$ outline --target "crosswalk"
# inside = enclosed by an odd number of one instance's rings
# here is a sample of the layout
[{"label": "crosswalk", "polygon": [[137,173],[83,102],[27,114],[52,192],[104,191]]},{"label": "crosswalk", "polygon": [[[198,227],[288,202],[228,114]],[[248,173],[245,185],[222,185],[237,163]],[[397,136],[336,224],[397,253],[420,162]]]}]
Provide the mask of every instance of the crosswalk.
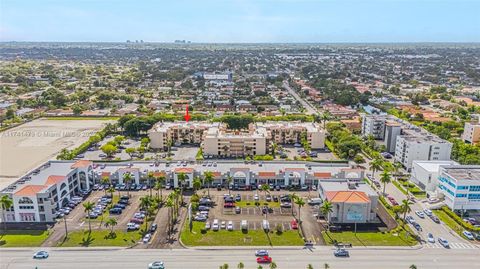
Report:
[{"label": "crosswalk", "polygon": [[[473,244],[467,243],[449,243],[451,249],[474,249],[479,248],[478,246]],[[429,243],[425,244],[425,247],[428,248],[444,248],[440,243],[436,242],[437,243]]]}]

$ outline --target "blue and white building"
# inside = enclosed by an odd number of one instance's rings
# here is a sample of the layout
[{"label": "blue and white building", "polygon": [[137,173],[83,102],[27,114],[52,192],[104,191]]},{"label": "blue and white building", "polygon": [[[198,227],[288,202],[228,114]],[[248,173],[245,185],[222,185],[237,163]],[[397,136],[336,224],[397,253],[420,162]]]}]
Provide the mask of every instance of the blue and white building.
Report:
[{"label": "blue and white building", "polygon": [[456,165],[451,166],[443,166],[441,169],[438,180],[439,183],[438,190],[444,197],[445,204],[452,210],[480,210],[480,166]]}]

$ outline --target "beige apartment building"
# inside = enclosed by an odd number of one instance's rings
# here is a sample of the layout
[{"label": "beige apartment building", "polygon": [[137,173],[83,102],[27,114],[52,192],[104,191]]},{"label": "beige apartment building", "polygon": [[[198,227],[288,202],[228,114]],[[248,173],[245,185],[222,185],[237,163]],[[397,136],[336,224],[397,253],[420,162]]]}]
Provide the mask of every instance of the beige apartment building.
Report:
[{"label": "beige apartment building", "polygon": [[305,134],[306,139],[312,149],[319,149],[324,148],[325,136],[324,130],[317,123],[289,122],[276,122],[254,123],[250,124],[248,130],[244,130],[240,131],[227,129],[226,125],[221,123],[193,122],[158,122],[148,133],[151,141],[150,146],[155,149],[165,150],[168,146],[169,141],[173,144],[178,143],[197,144],[201,145],[204,154],[213,156],[230,157],[261,155],[268,154],[271,143],[282,144],[289,144],[300,143],[302,134]]},{"label": "beige apartment building", "polygon": [[462,135],[462,140],[469,143],[474,144],[480,143],[480,120],[477,122],[466,122],[464,127],[464,131]]}]

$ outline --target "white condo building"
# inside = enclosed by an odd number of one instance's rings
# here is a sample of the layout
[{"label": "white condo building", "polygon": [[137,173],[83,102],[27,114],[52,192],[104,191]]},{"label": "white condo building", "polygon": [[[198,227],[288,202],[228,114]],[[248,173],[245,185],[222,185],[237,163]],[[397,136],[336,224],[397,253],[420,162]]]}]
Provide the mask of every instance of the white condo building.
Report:
[{"label": "white condo building", "polygon": [[438,179],[439,181],[439,190],[443,195],[445,204],[452,210],[480,210],[480,166],[455,165],[453,166],[449,166],[441,167],[441,171]]},{"label": "white condo building", "polygon": [[418,160],[424,160],[422,161],[431,160],[435,161],[438,160],[450,160],[450,158],[452,147],[452,143],[449,142],[434,136],[427,136],[421,135],[417,136],[409,135],[401,135],[397,137],[395,151],[395,161],[399,162],[409,171],[411,170],[413,161]]}]

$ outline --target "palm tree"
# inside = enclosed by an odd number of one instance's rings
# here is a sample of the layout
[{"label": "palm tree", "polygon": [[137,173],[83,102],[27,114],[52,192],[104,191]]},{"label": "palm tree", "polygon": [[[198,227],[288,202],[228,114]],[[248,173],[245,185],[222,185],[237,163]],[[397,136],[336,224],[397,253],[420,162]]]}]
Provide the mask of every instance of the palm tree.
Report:
[{"label": "palm tree", "polygon": [[328,111],[324,111],[326,112],[323,112],[320,116],[321,121],[323,121],[323,129],[327,128],[326,127],[326,122],[330,120],[332,117],[331,113]]},{"label": "palm tree", "polygon": [[411,208],[410,205],[412,204],[409,199],[404,199],[403,201],[402,199],[401,206],[401,213],[402,211],[404,215],[403,216],[404,222],[406,218],[406,214],[411,212]]},{"label": "palm tree", "polygon": [[298,196],[295,192],[291,194],[290,197],[290,198],[292,202],[292,216],[296,217],[294,215],[295,208],[294,207],[295,202],[294,204],[294,201],[298,198],[300,197]]},{"label": "palm tree", "polygon": [[[140,198],[140,208],[148,212],[148,210],[152,205],[152,201],[151,197],[147,196]],[[148,224],[148,215],[145,219],[145,230],[147,230]]]},{"label": "palm tree", "polygon": [[244,269],[244,264],[241,262],[239,262],[237,266],[237,269]]},{"label": "palm tree", "polygon": [[0,199],[0,204],[2,211],[2,217],[3,223],[4,233],[6,233],[6,219],[5,214],[6,210],[10,209],[13,205],[13,199],[11,198],[7,195],[3,195]]},{"label": "palm tree", "polygon": [[277,149],[278,151],[278,145],[276,143],[272,143],[271,146],[272,152],[272,156],[275,160]]},{"label": "palm tree", "polygon": [[[110,184],[110,178],[108,176],[104,176],[103,178],[102,176],[101,183],[101,184],[105,185]],[[105,194],[106,197],[107,189],[108,188],[104,188]]]},{"label": "palm tree", "polygon": [[170,234],[172,230],[173,217],[174,203],[173,197],[170,195],[169,195],[166,201],[165,205],[168,209],[168,234]]},{"label": "palm tree", "polygon": [[276,263],[273,261],[272,261],[269,266],[270,269],[276,269],[277,267]]},{"label": "palm tree", "polygon": [[383,171],[380,177],[380,183],[381,181],[384,185],[383,190],[383,194],[385,194],[386,184],[390,183],[391,181],[391,176],[389,172],[387,171]]},{"label": "palm tree", "polygon": [[329,219],[328,217],[331,212],[333,212],[333,207],[332,203],[326,200],[325,200],[321,206],[320,209],[321,213],[324,215],[327,222],[327,226],[328,228]]},{"label": "palm tree", "polygon": [[127,192],[127,196],[131,196],[129,195],[130,183],[133,179],[133,178],[132,174],[127,172],[128,173],[123,174],[123,183],[127,184],[126,185]]},{"label": "palm tree", "polygon": [[116,219],[114,218],[109,218],[105,223],[105,227],[110,227],[111,231],[110,229],[110,234],[111,234],[115,233],[113,232],[114,228],[118,223]]},{"label": "palm tree", "polygon": [[375,172],[380,170],[383,167],[381,166],[383,161],[381,159],[377,158],[376,158],[370,162],[369,167],[371,171],[372,169],[372,178],[375,178]]},{"label": "palm tree", "polygon": [[328,263],[325,263],[324,265],[324,269],[329,269],[330,267]]},{"label": "palm tree", "polygon": [[88,201],[84,203],[83,202],[84,212],[88,213],[87,214],[89,227],[89,233],[91,233],[91,222],[90,213],[94,208],[95,204],[92,202]]},{"label": "palm tree", "polygon": [[230,187],[230,185],[233,181],[233,177],[229,175],[228,175],[226,179],[227,186],[229,193],[230,196],[231,192],[230,194],[231,191],[229,185]]},{"label": "palm tree", "polygon": [[313,269],[313,268],[312,264],[308,264],[307,267],[307,269]]},{"label": "palm tree", "polygon": [[160,190],[160,200],[163,200],[163,192],[162,194],[163,184],[164,184],[166,179],[165,176],[160,176],[156,178],[155,190],[156,188],[157,192],[157,198]]},{"label": "palm tree", "polygon": [[417,269],[417,266],[413,264],[411,265],[410,265],[409,269]]},{"label": "palm tree", "polygon": [[402,164],[399,162],[394,162],[393,165],[394,176],[397,181],[398,177],[398,173],[401,168],[402,168]]},{"label": "palm tree", "polygon": [[302,208],[305,204],[305,202],[303,198],[301,197],[296,197],[298,198],[294,200],[295,204],[297,204],[298,208],[298,221],[299,223],[303,222],[301,220],[301,206]]},{"label": "palm tree", "polygon": [[107,191],[109,194],[110,192],[110,195],[113,201],[113,193],[115,192],[115,188],[112,186],[110,186]]},{"label": "palm tree", "polygon": [[183,205],[183,190],[185,186],[185,183],[188,177],[187,176],[185,173],[182,172],[177,175],[177,178],[180,190],[180,197]]},{"label": "palm tree", "polygon": [[[264,195],[267,195],[265,194],[270,193],[270,186],[268,184],[265,184],[261,185],[260,191],[264,193]],[[268,211],[268,209],[265,213],[265,219],[267,219]]]},{"label": "palm tree", "polygon": [[152,180],[154,179],[154,175],[153,171],[149,171],[147,175],[148,182],[150,193],[150,197],[152,197]]},{"label": "palm tree", "polygon": [[207,185],[208,196],[210,197],[210,192],[209,192],[211,185],[211,184],[213,181],[214,175],[213,177],[213,172],[209,171],[205,171],[204,174],[204,181]]},{"label": "palm tree", "polygon": [[199,189],[201,188],[202,184],[202,183],[200,179],[201,178],[196,177],[193,182],[194,193],[196,194]]}]

